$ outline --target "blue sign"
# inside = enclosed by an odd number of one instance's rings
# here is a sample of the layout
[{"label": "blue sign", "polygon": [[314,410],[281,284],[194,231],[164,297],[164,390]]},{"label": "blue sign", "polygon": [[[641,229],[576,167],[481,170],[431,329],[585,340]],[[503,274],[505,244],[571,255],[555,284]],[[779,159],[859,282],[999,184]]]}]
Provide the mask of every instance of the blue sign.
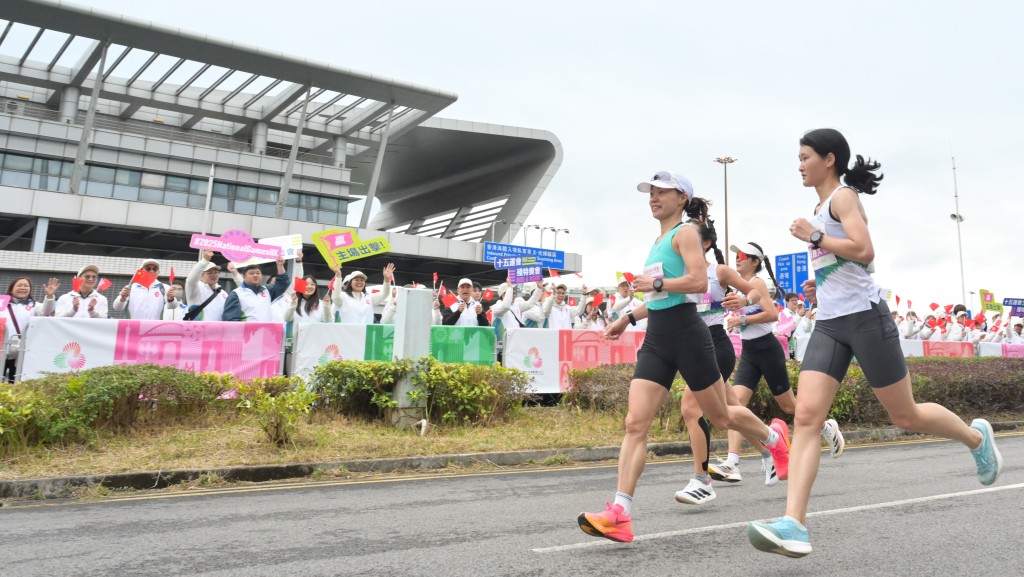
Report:
[{"label": "blue sign", "polygon": [[1024,298],[1005,298],[1003,301],[1003,306],[1018,307],[1024,307]]},{"label": "blue sign", "polygon": [[[803,282],[809,279],[808,264],[808,252],[802,252],[784,255],[776,255],[775,260],[775,277],[783,291],[795,293],[803,297],[804,293],[802,288]],[[785,295],[777,295],[777,300],[784,301]]]},{"label": "blue sign", "polygon": [[507,269],[525,266],[538,265],[548,268],[563,269],[565,265],[565,252],[534,247],[511,245],[489,242],[485,242],[483,260],[494,264],[496,269]]}]

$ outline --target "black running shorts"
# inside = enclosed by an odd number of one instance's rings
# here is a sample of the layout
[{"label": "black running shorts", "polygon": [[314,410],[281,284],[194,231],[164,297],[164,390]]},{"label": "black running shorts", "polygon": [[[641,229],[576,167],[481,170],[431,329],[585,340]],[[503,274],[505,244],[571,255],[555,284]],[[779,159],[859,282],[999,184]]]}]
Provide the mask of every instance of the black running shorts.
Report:
[{"label": "black running shorts", "polygon": [[735,369],[737,360],[734,347],[732,342],[723,326],[719,324],[709,327],[715,349],[716,358],[719,370],[722,376],[723,380],[727,382]]},{"label": "black running shorts", "polygon": [[885,302],[881,300],[870,309],[837,318],[817,321],[808,343],[802,364],[802,371],[822,372],[841,382],[846,375],[851,359],[855,356],[871,388],[881,388],[900,382],[908,373],[906,361],[900,345],[898,329]]},{"label": "black running shorts", "polygon": [[660,310],[648,310],[648,321],[645,339],[637,355],[637,361],[633,378],[654,381],[669,390],[677,372],[681,374],[688,387],[693,391],[700,391],[708,388],[722,378],[716,357],[716,350],[708,327],[696,312],[696,304],[687,303]]},{"label": "black running shorts", "polygon": [[756,390],[763,375],[773,396],[781,395],[792,389],[786,366],[787,355],[776,336],[770,333],[759,337],[748,340],[743,340],[741,356],[734,380],[734,384]]}]

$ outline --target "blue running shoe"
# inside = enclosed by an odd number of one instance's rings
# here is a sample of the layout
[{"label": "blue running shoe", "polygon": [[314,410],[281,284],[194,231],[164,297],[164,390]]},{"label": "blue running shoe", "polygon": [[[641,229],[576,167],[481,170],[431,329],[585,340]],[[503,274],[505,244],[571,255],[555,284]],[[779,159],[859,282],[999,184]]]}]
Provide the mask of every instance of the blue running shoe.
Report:
[{"label": "blue running shoe", "polygon": [[761,551],[779,554],[784,556],[796,558],[805,556],[812,551],[806,527],[791,517],[785,516],[769,522],[755,521],[748,523],[747,530],[748,539],[755,548]]},{"label": "blue running shoe", "polygon": [[984,485],[992,485],[997,479],[1001,471],[1003,463],[1002,457],[995,445],[994,438],[994,433],[991,425],[987,420],[978,418],[972,422],[971,427],[982,433],[982,444],[971,452],[976,462],[979,482]]}]

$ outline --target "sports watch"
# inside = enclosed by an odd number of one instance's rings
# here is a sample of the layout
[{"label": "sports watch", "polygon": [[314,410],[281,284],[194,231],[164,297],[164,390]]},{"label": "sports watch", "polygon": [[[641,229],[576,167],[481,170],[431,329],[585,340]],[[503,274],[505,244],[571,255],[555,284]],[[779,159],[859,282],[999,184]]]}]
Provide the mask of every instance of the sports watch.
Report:
[{"label": "sports watch", "polygon": [[821,230],[814,230],[810,235],[809,239],[810,243],[814,248],[818,248],[823,239],[825,235]]},{"label": "sports watch", "polygon": [[653,282],[653,286],[655,293],[659,293],[663,292],[663,278],[656,278]]}]

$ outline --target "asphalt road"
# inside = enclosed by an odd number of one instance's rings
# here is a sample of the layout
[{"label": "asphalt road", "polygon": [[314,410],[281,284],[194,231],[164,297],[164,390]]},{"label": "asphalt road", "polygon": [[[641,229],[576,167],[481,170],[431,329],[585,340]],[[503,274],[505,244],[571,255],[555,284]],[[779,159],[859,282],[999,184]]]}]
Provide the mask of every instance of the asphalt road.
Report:
[{"label": "asphalt road", "polygon": [[600,509],[614,494],[615,468],[607,465],[525,471],[268,485],[193,492],[141,494],[103,501],[69,501],[9,504],[0,510],[0,575],[13,577],[91,575],[144,576],[468,575],[757,576],[963,575],[974,577],[1024,574],[1024,434],[1008,434],[997,440],[1006,464],[1002,477],[991,489],[978,484],[968,450],[948,441],[852,447],[838,461],[823,457],[809,520],[814,553],[800,560],[757,552],[748,544],[743,527],[747,520],[778,516],[784,511],[785,483],[767,488],[760,482],[757,460],[743,459],[744,482],[732,485],[717,482],[718,499],[701,507],[677,504],[672,494],[687,481],[693,463],[680,461],[648,465],[634,504],[634,544],[618,544],[584,535],[574,523],[579,511]]}]

